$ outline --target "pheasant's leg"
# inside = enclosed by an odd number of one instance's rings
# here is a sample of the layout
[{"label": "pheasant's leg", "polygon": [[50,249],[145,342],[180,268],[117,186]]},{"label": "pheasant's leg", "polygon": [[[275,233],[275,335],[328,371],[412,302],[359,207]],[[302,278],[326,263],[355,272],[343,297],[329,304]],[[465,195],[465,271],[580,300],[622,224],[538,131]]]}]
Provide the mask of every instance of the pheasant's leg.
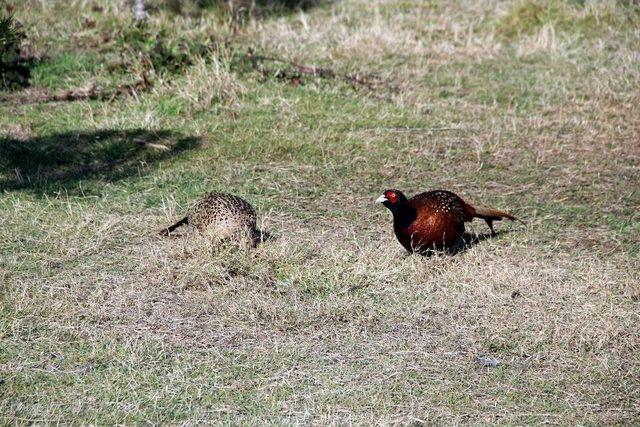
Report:
[{"label": "pheasant's leg", "polygon": [[494,237],[496,236],[496,232],[494,231],[493,224],[493,220],[489,219],[485,219],[485,220],[491,231],[491,236]]}]

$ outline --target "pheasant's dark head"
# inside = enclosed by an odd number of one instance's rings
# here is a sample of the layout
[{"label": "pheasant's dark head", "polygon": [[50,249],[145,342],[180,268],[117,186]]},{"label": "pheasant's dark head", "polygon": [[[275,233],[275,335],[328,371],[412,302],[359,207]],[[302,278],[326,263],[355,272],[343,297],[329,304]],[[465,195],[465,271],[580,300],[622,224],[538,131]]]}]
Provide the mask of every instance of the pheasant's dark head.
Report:
[{"label": "pheasant's dark head", "polygon": [[408,201],[405,195],[399,190],[389,189],[384,192],[376,201],[382,204],[393,212],[407,205]]}]

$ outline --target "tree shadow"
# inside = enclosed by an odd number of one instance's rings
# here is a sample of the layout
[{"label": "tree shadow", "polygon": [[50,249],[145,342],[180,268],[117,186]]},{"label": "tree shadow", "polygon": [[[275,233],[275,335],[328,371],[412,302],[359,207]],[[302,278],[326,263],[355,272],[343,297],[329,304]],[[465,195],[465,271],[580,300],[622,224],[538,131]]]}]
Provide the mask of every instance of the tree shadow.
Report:
[{"label": "tree shadow", "polygon": [[150,131],[145,129],[111,130],[87,131],[72,131],[25,139],[6,137],[0,137],[0,193],[7,191],[27,189],[42,193],[62,187],[72,192],[78,181],[92,179],[115,181],[138,173],[143,165],[169,158],[187,150],[195,148],[201,143],[198,137],[184,136],[168,130]]}]

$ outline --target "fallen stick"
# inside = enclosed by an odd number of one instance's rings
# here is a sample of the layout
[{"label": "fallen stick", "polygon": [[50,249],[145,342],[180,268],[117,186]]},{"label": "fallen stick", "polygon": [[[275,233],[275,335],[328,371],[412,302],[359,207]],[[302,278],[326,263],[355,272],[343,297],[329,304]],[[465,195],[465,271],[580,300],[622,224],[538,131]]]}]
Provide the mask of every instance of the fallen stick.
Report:
[{"label": "fallen stick", "polygon": [[[329,68],[320,67],[311,65],[299,64],[295,62],[286,60],[280,58],[260,55],[255,55],[253,51],[249,49],[245,57],[251,61],[253,68],[265,76],[272,75],[281,78],[286,78],[288,74],[293,78],[298,77],[294,74],[300,74],[309,75],[314,77],[336,79],[346,81],[355,85],[365,86],[369,89],[373,89],[377,86],[392,86],[391,82],[382,80],[369,76],[369,77],[343,73],[339,73]],[[289,68],[285,70],[267,70],[260,64],[263,62],[272,62],[286,65]]]},{"label": "fallen stick", "polygon": [[37,103],[58,102],[69,102],[83,100],[97,100],[110,101],[121,96],[135,96],[139,93],[146,92],[152,87],[152,83],[148,79],[146,73],[143,73],[141,79],[132,84],[125,84],[119,85],[112,89],[98,89],[94,82],[85,88],[78,88],[52,93],[40,92],[40,93],[28,90],[22,91],[20,95],[12,96],[4,96],[0,97],[0,102],[13,102],[20,105]]}]

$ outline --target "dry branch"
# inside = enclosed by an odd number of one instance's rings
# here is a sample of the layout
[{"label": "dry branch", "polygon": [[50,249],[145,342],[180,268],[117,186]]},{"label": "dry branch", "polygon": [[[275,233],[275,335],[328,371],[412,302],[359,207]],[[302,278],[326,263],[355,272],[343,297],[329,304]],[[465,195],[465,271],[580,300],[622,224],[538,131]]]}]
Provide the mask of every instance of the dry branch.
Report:
[{"label": "dry branch", "polygon": [[139,80],[130,84],[122,84],[110,89],[99,89],[94,82],[84,88],[77,88],[51,93],[34,90],[26,90],[18,94],[10,96],[0,96],[0,102],[12,102],[18,104],[29,104],[38,103],[89,100],[94,100],[111,101],[116,98],[124,96],[136,96],[140,93],[147,92],[153,86],[144,72]]},{"label": "dry branch", "polygon": [[[250,49],[245,56],[251,62],[253,69],[259,72],[265,77],[274,76],[280,80],[288,79],[295,84],[300,84],[300,75],[306,75],[319,78],[328,79],[341,80],[350,83],[354,86],[361,86],[371,90],[381,86],[393,87],[391,82],[372,76],[365,76],[354,74],[339,73],[332,69],[313,65],[300,64],[295,62],[275,57],[261,55],[257,55]],[[285,68],[269,69],[263,66],[264,62],[280,64],[284,64]]]}]

